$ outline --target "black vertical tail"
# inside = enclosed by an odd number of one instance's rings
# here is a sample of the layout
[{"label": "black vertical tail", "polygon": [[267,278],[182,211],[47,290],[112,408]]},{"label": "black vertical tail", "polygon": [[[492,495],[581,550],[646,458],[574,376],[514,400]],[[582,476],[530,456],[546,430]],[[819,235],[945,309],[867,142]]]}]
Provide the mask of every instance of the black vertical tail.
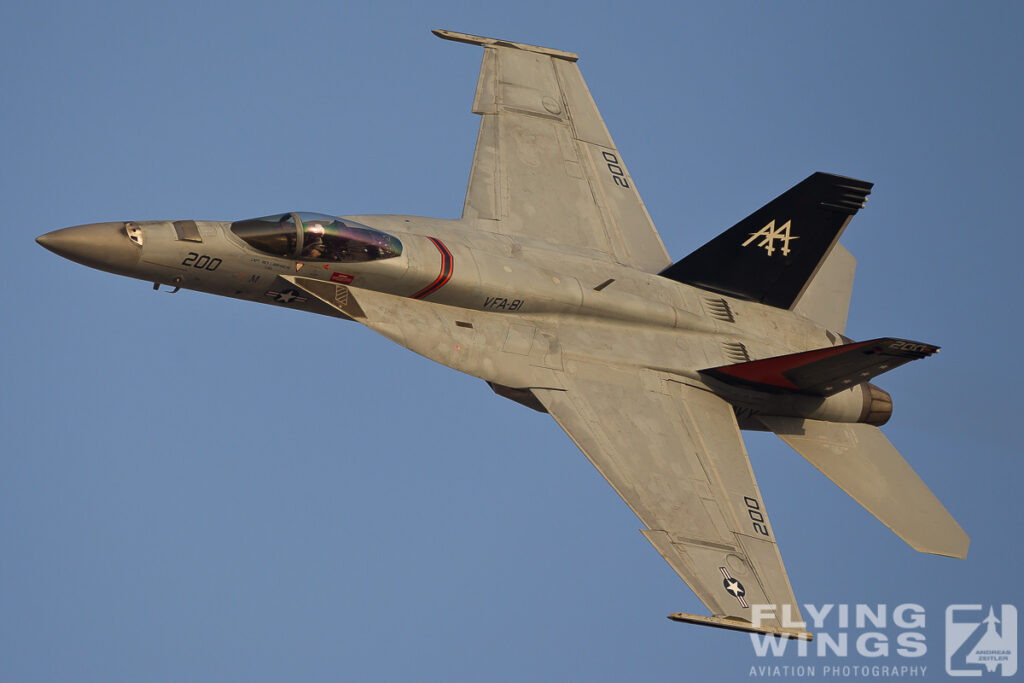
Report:
[{"label": "black vertical tail", "polygon": [[692,253],[664,270],[659,275],[687,284],[785,309],[792,308],[835,244],[852,217],[862,207],[873,185],[859,180],[819,172],[812,175]]}]

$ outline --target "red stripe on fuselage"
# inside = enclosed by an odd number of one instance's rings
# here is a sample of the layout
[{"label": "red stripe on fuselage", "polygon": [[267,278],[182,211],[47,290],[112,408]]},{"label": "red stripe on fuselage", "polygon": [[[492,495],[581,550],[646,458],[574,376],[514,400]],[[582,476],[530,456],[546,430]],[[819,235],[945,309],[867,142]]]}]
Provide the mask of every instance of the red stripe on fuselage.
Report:
[{"label": "red stripe on fuselage", "polygon": [[438,290],[446,284],[451,279],[454,268],[454,259],[451,253],[448,249],[439,239],[432,237],[428,237],[438,250],[441,256],[441,267],[439,275],[431,284],[412,295],[411,298],[422,299]]}]

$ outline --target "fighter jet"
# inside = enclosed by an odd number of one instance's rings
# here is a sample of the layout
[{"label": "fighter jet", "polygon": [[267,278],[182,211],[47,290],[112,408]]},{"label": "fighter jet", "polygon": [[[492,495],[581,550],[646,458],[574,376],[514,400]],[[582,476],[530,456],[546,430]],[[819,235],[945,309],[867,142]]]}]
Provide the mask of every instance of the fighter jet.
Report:
[{"label": "fighter jet", "polygon": [[671,261],[577,66],[576,53],[435,29],[440,38],[483,47],[483,59],[472,108],[481,120],[462,216],[454,220],[398,215],[341,216],[296,211],[237,221],[119,221],[69,227],[39,236],[38,243],[65,258],[105,271],[154,283],[326,315],[359,323],[422,356],[485,381],[495,393],[532,409],[550,414],[640,519],[644,536],[705,604],[711,615],[671,614],[670,619],[721,628],[809,639],[740,430],[773,431],[914,549],[945,556],[965,558],[970,539],[878,428],[892,415],[891,397],[869,381],[879,374],[939,351],[934,345],[891,337],[856,342],[844,335],[856,259],[837,241],[872,189],[872,183],[816,172],[679,261]]}]

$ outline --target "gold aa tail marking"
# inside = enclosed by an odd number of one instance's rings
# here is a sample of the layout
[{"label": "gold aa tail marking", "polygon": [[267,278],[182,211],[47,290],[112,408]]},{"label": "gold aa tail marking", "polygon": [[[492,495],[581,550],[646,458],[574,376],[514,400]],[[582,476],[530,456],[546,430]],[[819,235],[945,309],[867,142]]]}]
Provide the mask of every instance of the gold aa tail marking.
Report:
[{"label": "gold aa tail marking", "polygon": [[742,244],[743,248],[749,245],[757,238],[762,237],[762,241],[755,246],[766,248],[767,253],[770,257],[775,251],[775,240],[782,240],[781,253],[788,256],[790,252],[789,245],[790,241],[800,238],[790,234],[791,221],[787,221],[776,229],[774,219],[760,230],[754,233],[750,233],[750,237]]}]

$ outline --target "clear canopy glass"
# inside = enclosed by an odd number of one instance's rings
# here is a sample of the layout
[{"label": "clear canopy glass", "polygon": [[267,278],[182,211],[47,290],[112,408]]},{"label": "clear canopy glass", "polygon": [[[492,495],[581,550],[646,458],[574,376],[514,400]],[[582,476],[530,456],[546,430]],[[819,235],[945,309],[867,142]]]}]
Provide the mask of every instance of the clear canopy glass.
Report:
[{"label": "clear canopy glass", "polygon": [[251,246],[263,252],[274,256],[312,261],[333,262],[361,262],[396,257],[402,253],[402,243],[393,236],[361,224],[322,214],[307,212],[293,212],[233,222],[231,226],[232,231]]}]

